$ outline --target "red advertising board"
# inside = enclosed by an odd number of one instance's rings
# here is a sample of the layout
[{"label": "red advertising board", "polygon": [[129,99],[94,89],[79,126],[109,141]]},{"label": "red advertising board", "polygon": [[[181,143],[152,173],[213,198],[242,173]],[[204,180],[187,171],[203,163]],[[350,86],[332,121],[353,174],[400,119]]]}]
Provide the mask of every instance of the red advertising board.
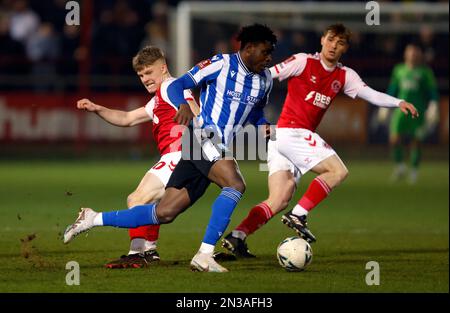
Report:
[{"label": "red advertising board", "polygon": [[[78,110],[75,102],[80,99],[80,95],[40,95],[28,93],[21,94],[15,93],[14,94],[0,95],[0,142],[13,142],[66,141],[75,141],[79,142],[88,141],[112,142],[117,141],[131,141],[142,142],[152,140],[150,123],[128,128],[116,127],[105,122],[94,113]],[[125,110],[131,110],[146,104],[150,97],[143,95],[117,94],[97,94],[89,97],[93,102],[113,108]]]}]

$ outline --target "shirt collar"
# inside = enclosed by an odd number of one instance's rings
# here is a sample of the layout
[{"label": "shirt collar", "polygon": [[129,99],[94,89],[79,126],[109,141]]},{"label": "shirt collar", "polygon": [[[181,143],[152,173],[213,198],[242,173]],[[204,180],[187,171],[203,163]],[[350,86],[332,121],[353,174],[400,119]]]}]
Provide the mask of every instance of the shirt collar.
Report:
[{"label": "shirt collar", "polygon": [[329,72],[335,71],[334,70],[337,66],[337,64],[331,67],[327,66],[323,61],[321,57],[321,55],[318,51],[317,53],[318,57],[320,61],[320,62],[325,70]]},{"label": "shirt collar", "polygon": [[252,74],[254,73],[250,71],[244,63],[240,55],[240,52],[237,52],[236,55],[237,55],[238,63],[243,67],[245,72],[247,73],[245,74]]}]

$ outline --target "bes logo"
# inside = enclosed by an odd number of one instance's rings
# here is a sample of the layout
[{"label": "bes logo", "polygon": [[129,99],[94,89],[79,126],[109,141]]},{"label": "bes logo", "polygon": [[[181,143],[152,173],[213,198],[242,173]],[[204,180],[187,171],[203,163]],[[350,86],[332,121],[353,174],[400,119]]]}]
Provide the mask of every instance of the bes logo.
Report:
[{"label": "bes logo", "polygon": [[324,95],[321,94],[315,91],[312,91],[308,93],[309,94],[305,97],[305,101],[312,102],[309,100],[313,99],[312,103],[314,103],[312,104],[321,108],[326,109],[329,105],[331,101],[331,97]]}]

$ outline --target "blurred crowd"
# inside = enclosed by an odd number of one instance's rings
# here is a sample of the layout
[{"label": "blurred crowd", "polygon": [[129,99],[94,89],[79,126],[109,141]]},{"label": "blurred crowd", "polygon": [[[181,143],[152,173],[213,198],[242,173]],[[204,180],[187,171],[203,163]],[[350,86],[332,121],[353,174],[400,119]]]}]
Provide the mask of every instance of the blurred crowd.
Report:
[{"label": "blurred crowd", "polygon": [[[142,47],[148,44],[157,45],[165,51],[170,61],[172,55],[172,46],[169,40],[169,12],[179,1],[165,1],[143,0],[136,1],[114,0],[79,0],[80,6],[90,4],[89,18],[82,17],[82,22],[92,25],[87,31],[78,26],[70,26],[66,24],[66,0],[0,0],[0,90],[30,89],[48,91],[77,91],[80,74],[89,75],[95,79],[91,79],[89,88],[96,90],[140,90],[139,81],[135,79],[131,64],[131,57]],[[403,47],[412,40],[421,44],[425,51],[427,63],[434,69],[437,76],[448,77],[448,34],[436,34],[432,28],[424,24],[420,32],[413,38],[409,35],[387,34],[365,34],[354,31],[351,48],[343,60],[349,66],[357,68],[359,73],[364,76],[380,76],[388,79],[392,67],[402,60]],[[195,62],[216,53],[234,51],[239,47],[233,38],[238,26],[229,24],[200,21],[193,22],[194,40],[192,55]],[[294,52],[314,52],[320,50],[320,34],[313,32],[297,32],[290,30],[276,29],[279,42],[274,54],[274,62],[279,62]],[[202,40],[203,38],[210,38],[216,41]]]}]

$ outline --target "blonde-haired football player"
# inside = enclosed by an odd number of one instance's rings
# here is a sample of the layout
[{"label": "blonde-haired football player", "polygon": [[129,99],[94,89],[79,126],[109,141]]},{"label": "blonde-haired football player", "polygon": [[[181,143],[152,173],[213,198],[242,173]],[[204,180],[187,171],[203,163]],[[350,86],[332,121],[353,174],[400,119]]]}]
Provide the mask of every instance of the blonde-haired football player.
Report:
[{"label": "blonde-haired football player", "polygon": [[[174,119],[178,109],[168,99],[166,91],[168,84],[174,79],[170,75],[164,54],[160,48],[153,46],[147,46],[140,50],[133,59],[133,67],[146,89],[152,96],[151,100],[144,106],[131,111],[114,110],[97,104],[88,99],[82,99],[77,102],[77,108],[95,113],[106,121],[116,126],[129,127],[152,121],[152,133],[161,157],[158,162],[151,167],[144,176],[137,187],[127,198],[127,204],[129,208],[139,205],[154,202],[160,199],[165,191],[165,187],[174,169],[181,157],[181,148],[180,141],[182,130],[177,131],[174,127],[181,127]],[[106,264],[106,268],[135,268],[147,266],[151,262],[159,260],[159,256],[156,249],[160,225],[149,225],[128,229],[131,241],[129,253],[116,260]],[[190,91],[185,91],[185,98],[194,114],[198,115],[199,109]]]}]

